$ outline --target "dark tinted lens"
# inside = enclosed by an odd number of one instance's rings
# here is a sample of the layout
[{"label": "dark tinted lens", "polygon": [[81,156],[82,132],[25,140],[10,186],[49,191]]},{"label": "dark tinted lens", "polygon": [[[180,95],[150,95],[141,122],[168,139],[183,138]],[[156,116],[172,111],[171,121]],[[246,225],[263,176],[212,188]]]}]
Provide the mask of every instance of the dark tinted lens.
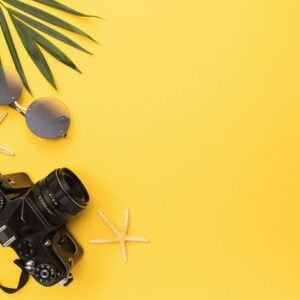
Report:
[{"label": "dark tinted lens", "polygon": [[56,99],[52,98],[40,98],[32,103],[28,108],[25,116],[27,125],[33,133],[41,137],[50,139],[55,138],[62,137],[66,135],[68,128],[70,124],[70,114],[68,108],[60,101]]},{"label": "dark tinted lens", "polygon": [[6,67],[4,67],[0,65],[0,105],[7,105],[19,99],[22,93],[23,87],[21,80],[19,78],[18,74],[14,71]]}]

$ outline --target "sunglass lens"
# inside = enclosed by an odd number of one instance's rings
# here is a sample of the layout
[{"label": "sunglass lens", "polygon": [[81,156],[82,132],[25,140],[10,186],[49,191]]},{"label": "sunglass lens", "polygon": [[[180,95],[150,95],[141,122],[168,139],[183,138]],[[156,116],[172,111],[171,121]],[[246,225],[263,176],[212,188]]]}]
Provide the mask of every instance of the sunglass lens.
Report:
[{"label": "sunglass lens", "polygon": [[10,69],[1,65],[0,66],[0,105],[6,105],[10,104],[19,99],[22,93],[23,87],[22,83],[17,73]]},{"label": "sunglass lens", "polygon": [[25,116],[27,125],[32,132],[40,137],[50,139],[66,136],[68,128],[70,124],[70,114],[68,108],[60,101],[56,99],[52,98],[40,98],[32,103],[28,108]]}]

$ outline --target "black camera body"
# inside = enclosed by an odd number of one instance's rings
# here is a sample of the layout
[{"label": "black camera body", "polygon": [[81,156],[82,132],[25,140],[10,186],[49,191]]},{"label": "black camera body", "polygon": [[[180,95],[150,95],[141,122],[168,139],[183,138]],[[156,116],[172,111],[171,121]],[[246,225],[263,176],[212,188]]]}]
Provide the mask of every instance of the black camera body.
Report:
[{"label": "black camera body", "polygon": [[0,175],[0,243],[5,247],[9,246],[14,249],[20,258],[23,268],[27,270],[39,283],[45,286],[51,286],[57,283],[66,286],[73,280],[70,270],[82,257],[83,251],[80,246],[68,231],[65,226],[66,223],[86,207],[89,197],[85,188],[77,176],[68,169],[63,168],[55,170],[42,180],[34,184],[26,173],[18,173],[6,175]]}]

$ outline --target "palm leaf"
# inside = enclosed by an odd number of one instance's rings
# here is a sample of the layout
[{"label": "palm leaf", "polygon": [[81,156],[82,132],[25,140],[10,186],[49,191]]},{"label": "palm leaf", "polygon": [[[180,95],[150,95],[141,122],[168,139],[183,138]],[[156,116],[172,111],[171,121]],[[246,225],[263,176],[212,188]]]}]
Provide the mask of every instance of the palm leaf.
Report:
[{"label": "palm leaf", "polygon": [[[9,24],[1,7],[6,9],[21,41],[25,49],[30,57],[41,73],[52,86],[56,87],[55,81],[51,70],[42,51],[42,48],[55,58],[64,64],[79,72],[79,70],[70,58],[64,53],[52,42],[47,39],[42,33],[52,37],[68,45],[86,53],[91,53],[85,49],[64,34],[49,26],[49,24],[53,25],[89,39],[95,41],[93,38],[79,28],[78,28],[58,17],[32,5],[27,4],[21,0],[0,0],[0,25],[16,69],[26,89],[31,92],[24,72],[9,28]],[[33,0],[33,1],[77,16],[86,17],[92,17],[94,16],[84,14],[54,0]],[[41,23],[38,19],[42,21]]]},{"label": "palm leaf", "polygon": [[8,8],[8,11],[19,19],[31,26],[63,42],[77,49],[86,53],[90,54],[92,53],[82,47],[78,44],[63,34],[55,30],[48,26],[44,25],[44,24],[33,19],[27,16],[12,9]]},{"label": "palm leaf", "polygon": [[43,36],[33,29],[29,27],[22,22],[17,19],[12,15],[11,16],[12,20],[14,24],[17,24],[22,28],[27,31],[28,35],[38,44],[43,48],[50,54],[58,60],[64,64],[81,73],[80,71],[72,61],[58,48],[52,43]]},{"label": "palm leaf", "polygon": [[56,88],[56,86],[54,78],[51,70],[43,54],[35,42],[32,38],[30,33],[26,27],[19,21],[15,18],[12,18],[13,23],[27,52],[37,67],[50,84],[55,88]]},{"label": "palm leaf", "polygon": [[40,9],[25,3],[18,0],[2,0],[5,2],[25,12],[56,26],[60,27],[67,30],[82,36],[86,37],[91,40],[95,41],[92,37],[78,28],[55,16]]},{"label": "palm leaf", "polygon": [[85,17],[93,17],[100,18],[97,16],[84,14],[69,7],[58,2],[54,0],[33,0],[33,1],[49,6],[63,11],[74,15]]},{"label": "palm leaf", "polygon": [[9,49],[12,58],[17,71],[23,83],[27,90],[31,93],[31,91],[26,78],[24,71],[22,66],[17,52],[11,35],[5,16],[1,7],[0,8],[0,23],[3,34]]},{"label": "palm leaf", "polygon": [[12,15],[11,16],[13,23],[27,31],[27,34],[38,44],[43,48],[50,54],[58,60],[64,64],[81,73],[80,71],[72,61],[57,47],[43,36],[36,31],[17,19]]}]

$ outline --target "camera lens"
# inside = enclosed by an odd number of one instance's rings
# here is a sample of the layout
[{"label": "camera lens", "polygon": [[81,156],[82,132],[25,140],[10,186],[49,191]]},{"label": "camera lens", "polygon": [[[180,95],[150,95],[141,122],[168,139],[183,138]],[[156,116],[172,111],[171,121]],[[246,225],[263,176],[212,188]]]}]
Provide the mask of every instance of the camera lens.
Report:
[{"label": "camera lens", "polygon": [[66,168],[60,168],[62,169],[57,169],[52,172],[46,177],[35,184],[30,191],[29,195],[38,208],[46,218],[51,225],[62,225],[86,207],[89,200],[88,192],[78,177],[70,170]]}]

